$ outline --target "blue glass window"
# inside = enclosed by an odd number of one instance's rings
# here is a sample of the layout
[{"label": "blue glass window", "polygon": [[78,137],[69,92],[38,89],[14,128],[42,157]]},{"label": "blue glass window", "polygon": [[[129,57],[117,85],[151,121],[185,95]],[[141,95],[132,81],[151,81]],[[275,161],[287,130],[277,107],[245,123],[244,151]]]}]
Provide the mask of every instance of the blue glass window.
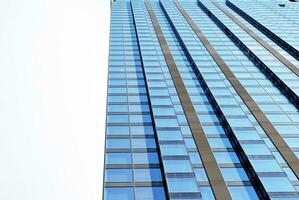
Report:
[{"label": "blue glass window", "polygon": [[159,127],[178,127],[178,123],[176,119],[156,119],[156,126]]},{"label": "blue glass window", "polygon": [[131,164],[132,160],[131,159],[131,154],[129,153],[106,153],[106,164]]},{"label": "blue glass window", "polygon": [[248,155],[271,155],[270,151],[268,149],[265,144],[245,144],[243,145],[245,153]]},{"label": "blue glass window", "polygon": [[185,145],[161,145],[161,149],[162,155],[187,155],[187,152],[184,146]]},{"label": "blue glass window", "polygon": [[291,183],[289,181],[287,177],[262,177],[261,180],[263,184],[264,185],[266,190],[270,192],[294,192],[295,190]]},{"label": "blue glass window", "polygon": [[135,191],[136,200],[164,200],[166,199],[165,195],[165,191],[164,191],[163,187],[137,187],[136,186]]},{"label": "blue glass window", "polygon": [[142,123],[151,122],[151,116],[149,115],[130,115],[130,122],[133,123]]},{"label": "blue glass window", "polygon": [[106,143],[106,147],[109,148],[130,148],[130,140],[128,139],[107,139]]},{"label": "blue glass window", "polygon": [[201,162],[202,164],[201,159],[198,152],[189,152],[189,156],[192,164],[201,164]]},{"label": "blue glass window", "polygon": [[108,182],[129,182],[133,181],[132,172],[132,170],[130,169],[106,169],[105,172],[105,181]]},{"label": "blue glass window", "polygon": [[197,184],[194,179],[190,178],[168,178],[168,184],[170,192],[197,192],[198,190]]},{"label": "blue glass window", "polygon": [[119,199],[126,200],[134,200],[134,192],[133,188],[129,187],[114,187],[112,188],[105,188],[104,193],[105,200],[121,200]]},{"label": "blue glass window", "polygon": [[192,172],[192,168],[190,163],[189,160],[164,160],[164,168],[166,172],[166,173],[179,172]]},{"label": "blue glass window", "polygon": [[134,180],[137,182],[147,182],[158,181],[162,181],[162,179],[160,169],[134,169]]},{"label": "blue glass window", "polygon": [[204,169],[202,168],[194,168],[194,172],[196,176],[197,181],[208,181],[208,179]]},{"label": "blue glass window", "polygon": [[240,162],[237,156],[234,152],[214,152],[215,157],[217,162],[220,163],[240,163]]},{"label": "blue glass window", "polygon": [[154,131],[152,127],[153,126],[133,126],[129,127],[131,128],[131,134],[142,134],[140,135],[153,134],[154,132]]},{"label": "blue glass window", "polygon": [[247,181],[249,180],[247,176],[245,171],[241,168],[221,168],[221,171],[223,176],[226,182],[227,181]]},{"label": "blue glass window", "polygon": [[178,140],[182,140],[182,137],[180,132],[178,131],[158,131],[159,139],[160,140],[173,140],[171,141]]},{"label": "blue glass window", "polygon": [[232,199],[239,200],[260,200],[255,192],[254,188],[250,186],[229,186],[229,190],[232,197]]},{"label": "blue glass window", "polygon": [[208,140],[212,148],[230,148],[232,147],[228,139],[226,138],[209,138]]},{"label": "blue glass window", "polygon": [[144,138],[146,139],[133,139],[131,140],[132,146],[132,148],[156,148],[156,144],[154,139]]},{"label": "blue glass window", "polygon": [[282,170],[279,165],[274,159],[272,160],[266,160],[262,159],[264,160],[252,160],[254,170],[258,172],[281,172]]},{"label": "blue glass window", "polygon": [[108,115],[107,118],[107,122],[110,123],[128,123],[129,119],[128,115]]},{"label": "blue glass window", "polygon": [[205,187],[201,186],[200,189],[200,190],[202,197],[203,200],[215,200],[215,197],[214,197],[212,189],[209,187]]},{"label": "blue glass window", "polygon": [[158,154],[156,153],[133,153],[132,155],[133,159],[133,163],[136,164],[158,164],[159,162]]},{"label": "blue glass window", "polygon": [[128,126],[108,126],[107,129],[107,134],[110,135],[126,135],[130,133],[129,128]]}]

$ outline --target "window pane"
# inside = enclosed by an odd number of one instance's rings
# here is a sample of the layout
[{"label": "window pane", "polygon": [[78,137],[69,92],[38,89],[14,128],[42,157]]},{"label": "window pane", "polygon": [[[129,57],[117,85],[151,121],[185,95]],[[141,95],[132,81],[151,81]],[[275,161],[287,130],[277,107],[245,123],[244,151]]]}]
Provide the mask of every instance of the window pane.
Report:
[{"label": "window pane", "polygon": [[209,187],[205,187],[201,186],[200,189],[200,190],[202,197],[203,200],[215,200],[212,189]]},{"label": "window pane", "polygon": [[104,193],[104,200],[134,200],[134,192],[133,188],[123,187],[119,187],[115,188],[116,187],[112,188],[105,188]]},{"label": "window pane", "polygon": [[156,153],[133,153],[133,160],[134,164],[158,164],[159,162],[158,154]]},{"label": "window pane", "polygon": [[264,185],[266,190],[270,192],[294,192],[295,190],[294,188],[289,181],[288,178],[284,177],[262,177],[261,180],[263,184]]},{"label": "window pane", "polygon": [[106,164],[131,164],[131,154],[129,153],[106,153]]},{"label": "window pane", "polygon": [[136,200],[165,200],[165,193],[163,188],[161,187],[136,187],[135,190]]},{"label": "window pane", "polygon": [[106,147],[109,148],[130,148],[130,140],[128,139],[107,139]]},{"label": "window pane", "polygon": [[154,139],[150,139],[146,138],[147,139],[133,139],[131,140],[132,144],[132,148],[156,148],[156,144]]},{"label": "window pane", "polygon": [[162,181],[162,179],[160,169],[134,169],[134,180],[137,182],[147,182],[158,181]]},{"label": "window pane", "polygon": [[254,187],[248,186],[230,186],[229,189],[231,195],[233,200],[257,200],[259,199],[253,188]]},{"label": "window pane", "polygon": [[132,170],[130,169],[106,169],[105,172],[105,181],[108,182],[131,182],[133,180],[132,175]]},{"label": "window pane", "polygon": [[168,178],[168,184],[170,192],[198,192],[198,189],[197,184],[195,180],[190,178]]},{"label": "window pane", "polygon": [[192,167],[189,161],[190,160],[164,160],[164,166],[165,170],[167,173],[178,172],[192,172]]},{"label": "window pane", "polygon": [[162,155],[187,155],[187,152],[184,146],[185,145],[161,145],[161,149]]},{"label": "window pane", "polygon": [[255,171],[260,172],[281,172],[282,170],[278,163],[274,159],[272,160],[252,160],[253,164],[253,167]]},{"label": "window pane", "polygon": [[248,181],[248,178],[245,171],[241,168],[221,168],[221,171],[226,182],[227,181]]}]

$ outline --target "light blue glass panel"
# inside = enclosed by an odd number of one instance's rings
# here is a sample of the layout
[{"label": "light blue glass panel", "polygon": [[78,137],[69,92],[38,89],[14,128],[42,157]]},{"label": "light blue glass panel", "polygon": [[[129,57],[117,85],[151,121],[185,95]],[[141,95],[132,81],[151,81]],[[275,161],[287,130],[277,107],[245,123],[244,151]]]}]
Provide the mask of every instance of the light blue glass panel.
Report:
[{"label": "light blue glass panel", "polygon": [[181,132],[177,131],[158,131],[159,140],[173,140],[171,141],[178,140],[182,140],[182,137]]},{"label": "light blue glass panel", "polygon": [[275,160],[274,159],[272,160],[252,160],[254,170],[257,172],[281,172],[282,170],[281,168]]},{"label": "light blue glass panel", "polygon": [[240,163],[240,162],[237,156],[234,152],[214,152],[215,157],[217,162],[220,163]]},{"label": "light blue glass panel", "polygon": [[105,188],[104,191],[104,200],[134,200],[134,192],[133,188],[125,187],[116,187],[112,188]]},{"label": "light blue glass panel", "polygon": [[136,200],[164,200],[166,199],[165,194],[165,192],[163,188],[161,187],[137,187],[136,186],[135,191]]},{"label": "light blue glass panel", "polygon": [[294,192],[295,190],[294,188],[289,181],[288,178],[284,177],[262,177],[261,180],[263,184],[264,185],[266,190],[270,192]]},{"label": "light blue glass panel", "polygon": [[229,189],[231,195],[233,200],[259,200],[259,199],[255,192],[253,187],[249,186],[230,186]]},{"label": "light blue glass panel", "polygon": [[156,153],[133,153],[132,155],[133,159],[133,163],[136,164],[155,164],[159,163],[159,161],[158,154]]},{"label": "light blue glass panel", "polygon": [[110,135],[126,135],[130,133],[129,128],[128,126],[108,126],[107,129],[107,134]]},{"label": "light blue glass panel", "polygon": [[156,148],[156,144],[154,139],[144,138],[146,139],[131,139],[132,148]]},{"label": "light blue glass panel", "polygon": [[156,119],[155,122],[156,122],[156,126],[159,127],[178,127],[178,123],[176,119]]},{"label": "light blue glass panel", "polygon": [[202,197],[203,200],[215,200],[215,197],[214,197],[212,189],[210,187],[206,187],[202,186],[201,185],[200,190]]},{"label": "light blue glass panel", "polygon": [[162,179],[160,169],[134,169],[133,174],[134,172],[134,181],[137,182],[147,182],[158,181],[162,181]]},{"label": "light blue glass panel", "polygon": [[132,160],[131,159],[131,154],[129,153],[106,153],[106,163],[109,164],[131,164]]},{"label": "light blue glass panel", "polygon": [[130,148],[130,140],[128,139],[107,139],[106,144],[106,148]]},{"label": "light blue glass panel", "polygon": [[202,168],[194,168],[194,172],[196,176],[197,181],[208,181],[208,179],[204,169]]},{"label": "light blue glass panel", "polygon": [[221,172],[226,182],[227,181],[247,181],[249,180],[247,176],[245,171],[241,168],[221,168]]},{"label": "light blue glass panel", "polygon": [[132,172],[132,170],[130,169],[106,169],[105,172],[105,181],[108,182],[129,182],[133,181]]},{"label": "light blue glass panel", "polygon": [[170,192],[196,192],[198,191],[197,184],[193,178],[168,178],[168,185]]},{"label": "light blue glass panel", "polygon": [[190,163],[189,160],[164,160],[164,168],[166,173],[170,173],[175,172],[179,173],[180,172],[192,172],[192,168]]},{"label": "light blue glass panel", "polygon": [[184,146],[185,145],[161,145],[161,149],[162,155],[187,155],[187,152]]}]

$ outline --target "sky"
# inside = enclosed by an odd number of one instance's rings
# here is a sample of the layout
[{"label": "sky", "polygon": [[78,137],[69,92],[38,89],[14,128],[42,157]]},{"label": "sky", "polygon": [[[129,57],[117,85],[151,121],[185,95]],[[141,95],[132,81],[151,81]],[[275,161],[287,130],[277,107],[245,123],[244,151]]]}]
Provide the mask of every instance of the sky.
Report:
[{"label": "sky", "polygon": [[101,199],[103,162],[106,91],[110,4],[109,0],[0,0],[0,165],[0,200],[90,200]]}]

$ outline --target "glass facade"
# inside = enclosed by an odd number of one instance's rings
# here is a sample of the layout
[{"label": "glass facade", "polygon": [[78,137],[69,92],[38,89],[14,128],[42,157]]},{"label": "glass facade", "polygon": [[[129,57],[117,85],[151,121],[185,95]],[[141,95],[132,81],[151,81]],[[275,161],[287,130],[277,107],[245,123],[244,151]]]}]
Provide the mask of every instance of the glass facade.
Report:
[{"label": "glass facade", "polygon": [[130,200],[201,199],[205,200],[222,199],[244,200],[259,199],[299,199],[299,77],[298,73],[299,63],[296,53],[299,40],[295,37],[298,31],[299,2],[260,0],[219,0],[215,1],[209,0],[116,0],[111,3],[111,15],[106,135],[103,200]]}]

